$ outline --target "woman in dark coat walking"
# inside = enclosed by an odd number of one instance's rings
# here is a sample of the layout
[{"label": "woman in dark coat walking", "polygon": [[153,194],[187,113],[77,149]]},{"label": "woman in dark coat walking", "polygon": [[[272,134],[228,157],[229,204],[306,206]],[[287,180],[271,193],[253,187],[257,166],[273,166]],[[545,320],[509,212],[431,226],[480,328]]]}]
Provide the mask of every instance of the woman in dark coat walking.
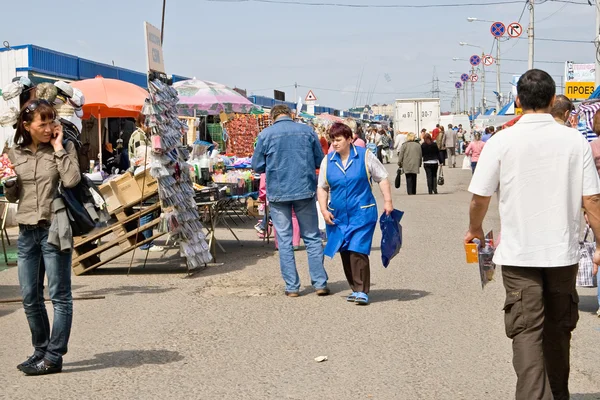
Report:
[{"label": "woman in dark coat walking", "polygon": [[437,175],[439,164],[442,163],[442,157],[438,146],[432,139],[431,135],[427,133],[424,136],[424,142],[421,146],[424,167],[426,174],[429,194],[437,194]]},{"label": "woman in dark coat walking", "polygon": [[401,147],[399,154],[399,159],[398,164],[400,168],[403,168],[407,184],[407,193],[410,195],[416,195],[417,179],[417,175],[419,172],[422,162],[421,146],[416,141],[416,137],[414,133],[408,133],[405,143]]}]

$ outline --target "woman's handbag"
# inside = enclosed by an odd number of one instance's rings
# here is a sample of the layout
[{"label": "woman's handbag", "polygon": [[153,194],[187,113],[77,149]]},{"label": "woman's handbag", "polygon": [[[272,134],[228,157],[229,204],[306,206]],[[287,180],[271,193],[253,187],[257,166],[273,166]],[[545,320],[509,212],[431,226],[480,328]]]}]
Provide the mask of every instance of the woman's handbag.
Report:
[{"label": "woman's handbag", "polygon": [[443,169],[441,165],[437,183],[439,186],[443,186],[445,182],[443,173]]},{"label": "woman's handbag", "polygon": [[404,173],[402,168],[398,168],[397,170],[397,174],[395,180],[395,187],[396,189],[400,188],[401,184],[401,177],[403,174]]},{"label": "woman's handbag", "polygon": [[593,256],[595,252],[596,246],[595,242],[591,242],[587,240],[591,229],[589,225],[586,228],[583,241],[581,241],[579,247],[580,255],[579,266],[576,281],[577,286],[584,287],[594,287],[597,285],[596,278],[593,274]]}]

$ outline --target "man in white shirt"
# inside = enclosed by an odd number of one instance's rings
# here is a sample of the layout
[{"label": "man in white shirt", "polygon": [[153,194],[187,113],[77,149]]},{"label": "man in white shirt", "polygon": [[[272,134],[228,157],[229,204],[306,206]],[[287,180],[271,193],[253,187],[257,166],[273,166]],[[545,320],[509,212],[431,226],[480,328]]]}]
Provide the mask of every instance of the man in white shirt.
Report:
[{"label": "man in white shirt", "polygon": [[[589,145],[584,137],[576,130],[557,124],[550,113],[555,97],[555,82],[546,72],[533,69],[522,75],[517,86],[517,106],[523,109],[523,117],[512,127],[501,131],[488,141],[480,157],[469,190],[473,195],[470,210],[470,223],[465,242],[484,238],[482,224],[492,196],[498,190],[502,237],[493,261],[502,267],[503,282],[506,290],[506,301],[504,306],[506,335],[513,340],[513,363],[517,377],[516,400],[559,400],[568,399],[569,358],[571,333],[578,320],[578,297],[575,286],[578,267],[581,206],[587,211],[590,224],[597,237],[600,233],[600,182]],[[594,263],[600,263],[600,249],[596,248]]]}]

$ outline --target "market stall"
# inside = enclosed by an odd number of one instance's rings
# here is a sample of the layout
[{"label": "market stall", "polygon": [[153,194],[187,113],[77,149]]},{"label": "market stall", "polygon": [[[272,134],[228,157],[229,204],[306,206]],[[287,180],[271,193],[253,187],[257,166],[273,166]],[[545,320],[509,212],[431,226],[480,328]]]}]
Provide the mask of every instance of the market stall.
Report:
[{"label": "market stall", "polygon": [[83,107],[83,119],[86,120],[93,116],[97,119],[98,137],[98,163],[101,167],[103,162],[102,148],[106,140],[106,135],[103,134],[102,127],[102,118],[108,118],[137,117],[141,110],[148,95],[147,91],[136,85],[124,81],[113,79],[106,79],[98,75],[96,78],[73,82],[72,86],[80,90],[85,97],[85,103]]}]

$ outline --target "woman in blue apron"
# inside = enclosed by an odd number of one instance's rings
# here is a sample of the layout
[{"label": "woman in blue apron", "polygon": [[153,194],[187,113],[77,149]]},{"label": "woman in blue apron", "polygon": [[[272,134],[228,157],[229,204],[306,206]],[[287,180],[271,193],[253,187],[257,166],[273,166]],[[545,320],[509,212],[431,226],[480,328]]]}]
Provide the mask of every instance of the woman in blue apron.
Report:
[{"label": "woman in blue apron", "polygon": [[372,240],[378,217],[376,202],[371,189],[371,181],[378,182],[385,201],[384,210],[388,215],[393,209],[390,186],[386,169],[372,152],[352,144],[352,130],[342,123],[335,123],[330,129],[329,134],[335,152],[329,154],[322,160],[318,185],[318,198],[322,214],[327,224],[328,242],[323,253],[333,259],[335,253],[340,252],[346,277],[352,289],[352,293],[347,297],[347,301],[365,305],[369,303],[370,273],[369,257]]}]

